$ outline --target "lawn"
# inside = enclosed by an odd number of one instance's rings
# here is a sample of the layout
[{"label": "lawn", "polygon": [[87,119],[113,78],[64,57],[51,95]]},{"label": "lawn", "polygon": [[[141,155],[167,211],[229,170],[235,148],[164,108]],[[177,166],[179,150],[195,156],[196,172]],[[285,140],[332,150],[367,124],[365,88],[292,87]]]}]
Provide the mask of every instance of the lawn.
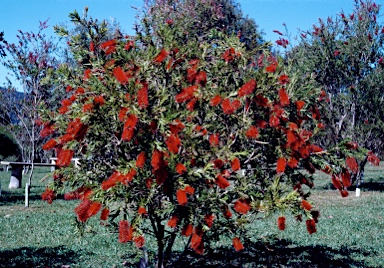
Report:
[{"label": "lawn", "polygon": [[[286,231],[278,231],[275,217],[257,221],[249,229],[249,238],[244,244],[247,249],[237,254],[229,243],[217,243],[209,254],[202,256],[197,256],[190,252],[181,258],[180,253],[184,246],[185,241],[177,241],[174,259],[174,267],[384,267],[384,167],[368,167],[365,176],[365,183],[360,197],[356,197],[352,189],[348,198],[341,198],[337,191],[332,189],[329,178],[318,176],[310,199],[322,213],[317,226],[317,233],[310,235],[306,231],[304,223],[298,223],[288,214]],[[33,179],[34,185],[31,190],[30,199],[30,207],[24,208],[24,189],[7,190],[10,172],[0,171],[2,194],[0,198],[0,267],[132,267],[137,258],[130,244],[121,244],[117,242],[117,235],[110,226],[102,226],[96,218],[92,218],[88,227],[84,228],[84,237],[80,236],[73,210],[78,201],[66,201],[59,199],[50,205],[40,200],[46,181],[38,182],[46,175],[47,169],[37,168]],[[149,239],[147,243],[150,259],[154,254],[154,241]]]}]

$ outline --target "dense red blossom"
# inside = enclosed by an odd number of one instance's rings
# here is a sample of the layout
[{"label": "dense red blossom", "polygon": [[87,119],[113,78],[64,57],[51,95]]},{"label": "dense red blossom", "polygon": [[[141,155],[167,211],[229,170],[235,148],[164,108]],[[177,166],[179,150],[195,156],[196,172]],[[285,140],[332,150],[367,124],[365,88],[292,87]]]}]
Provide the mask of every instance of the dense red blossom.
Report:
[{"label": "dense red blossom", "polygon": [[187,168],[182,163],[178,163],[177,165],[176,163],[176,171],[178,174],[182,174],[186,172],[187,172]]},{"label": "dense red blossom", "polygon": [[309,211],[310,210],[312,209],[312,205],[307,201],[306,200],[302,200],[301,205],[302,208]]},{"label": "dense red blossom", "polygon": [[359,169],[358,164],[355,158],[353,157],[347,157],[346,159],[346,163],[347,165],[353,173],[357,173],[358,169]]},{"label": "dense red blossom", "polygon": [[255,96],[255,101],[258,106],[263,107],[267,107],[269,102],[268,98],[267,98],[260,94],[259,94]]},{"label": "dense red blossom", "polygon": [[194,187],[193,187],[189,185],[188,185],[183,189],[189,194],[194,194],[195,190]]},{"label": "dense red blossom", "polygon": [[176,196],[179,204],[183,206],[184,206],[188,203],[187,192],[183,189],[178,189],[176,193]]},{"label": "dense red blossom", "polygon": [[209,141],[210,145],[214,147],[217,146],[218,146],[219,142],[219,133],[215,133],[211,135],[210,136]]},{"label": "dense red blossom", "polygon": [[94,52],[95,48],[94,42],[92,41],[91,41],[89,46],[89,50],[92,52]]},{"label": "dense red blossom", "polygon": [[196,86],[190,86],[186,88],[183,88],[181,92],[175,96],[175,98],[176,102],[181,103],[191,100],[193,97],[195,92],[197,91],[198,87],[198,86],[194,85]]},{"label": "dense red blossom", "polygon": [[57,144],[57,141],[55,139],[51,139],[49,140],[42,146],[43,150],[50,150],[54,148]]},{"label": "dense red blossom", "polygon": [[292,157],[292,159],[291,157],[287,163],[287,165],[291,168],[296,168],[298,165],[298,160],[296,158]]},{"label": "dense red blossom", "polygon": [[89,218],[97,214],[100,209],[101,209],[102,205],[101,203],[97,202],[92,202],[88,210],[87,214],[88,218]]},{"label": "dense red blossom", "polygon": [[199,227],[195,227],[193,232],[192,234],[191,243],[191,247],[196,253],[201,254],[203,253],[203,230]]},{"label": "dense red blossom", "polygon": [[89,212],[88,211],[91,205],[91,201],[87,199],[85,199],[75,208],[75,212],[77,215],[78,220],[82,222],[86,222],[90,216]]},{"label": "dense red blossom", "polygon": [[59,167],[65,167],[70,165],[72,158],[74,154],[74,151],[72,150],[66,149],[62,149],[58,154],[56,164]]},{"label": "dense red blossom", "polygon": [[214,107],[218,105],[222,102],[222,97],[219,95],[217,95],[210,100],[210,105]]},{"label": "dense red blossom", "polygon": [[101,187],[104,190],[108,190],[110,188],[115,186],[117,182],[119,177],[123,175],[120,172],[116,171],[114,171],[110,177],[106,180],[102,182]]},{"label": "dense red blossom", "polygon": [[183,227],[182,231],[182,235],[187,237],[191,235],[193,232],[193,226],[191,224],[187,224]]},{"label": "dense red blossom", "polygon": [[192,98],[192,100],[187,103],[186,108],[190,111],[194,111],[196,103],[198,99],[196,98]]},{"label": "dense red blossom", "polygon": [[265,70],[270,73],[274,73],[276,71],[277,65],[275,63],[271,63],[273,64],[268,65]]},{"label": "dense red blossom", "polygon": [[128,115],[127,119],[125,122],[121,139],[125,141],[130,141],[132,138],[134,134],[135,127],[138,121],[138,119],[136,115],[131,114],[129,115]]},{"label": "dense red blossom", "polygon": [[278,229],[283,231],[284,229],[285,231],[286,223],[286,218],[283,216],[281,216],[277,218],[277,223]]},{"label": "dense red blossom", "polygon": [[280,121],[278,117],[275,115],[271,115],[269,119],[269,125],[272,127],[276,127],[280,125]]},{"label": "dense red blossom", "polygon": [[187,75],[186,77],[188,82],[190,83],[194,83],[198,74],[198,73],[195,67],[191,67],[193,68],[189,68],[187,71]]},{"label": "dense red blossom", "polygon": [[126,118],[127,113],[129,110],[129,108],[125,107],[121,107],[119,113],[118,117],[121,122],[124,122]]},{"label": "dense red blossom", "polygon": [[251,208],[249,202],[246,200],[240,199],[236,201],[235,200],[234,206],[234,210],[241,214],[246,214]]},{"label": "dense red blossom", "polygon": [[173,215],[168,221],[167,225],[172,228],[175,228],[177,225],[179,219],[177,215]]},{"label": "dense red blossom", "polygon": [[229,99],[224,99],[221,104],[223,112],[228,115],[233,114],[236,110],[240,108],[241,104],[242,103],[238,100],[237,99],[232,101]]},{"label": "dense red blossom", "polygon": [[163,48],[155,58],[154,61],[156,63],[160,63],[164,61],[165,59],[169,54],[169,52],[168,52],[164,49]]},{"label": "dense red blossom", "polygon": [[343,185],[346,187],[350,187],[351,185],[351,176],[348,170],[346,169],[344,169],[342,173],[341,172],[340,176],[342,180]]},{"label": "dense red blossom", "polygon": [[215,161],[214,159],[214,167],[218,169],[221,169],[224,165],[225,164],[224,161],[220,159],[216,159]]},{"label": "dense red blossom", "polygon": [[90,77],[91,73],[91,69],[88,69],[84,70],[84,73],[83,80],[88,80]]},{"label": "dense red blossom", "polygon": [[289,82],[289,77],[286,75],[284,74],[280,76],[278,80],[279,80],[280,84],[285,84]]},{"label": "dense red blossom", "polygon": [[223,215],[227,218],[228,218],[232,217],[232,213],[229,208],[230,207],[226,206],[224,208]]},{"label": "dense red blossom", "polygon": [[145,243],[145,239],[144,236],[137,236],[133,238],[133,240],[137,248],[141,248],[143,247]]},{"label": "dense red blossom", "polygon": [[246,135],[248,139],[254,139],[258,137],[259,136],[259,132],[257,128],[258,127],[252,126],[245,132],[245,136]]},{"label": "dense red blossom", "polygon": [[104,105],[105,101],[104,97],[100,95],[98,97],[97,95],[94,99],[94,104],[101,106]]},{"label": "dense red blossom", "polygon": [[370,151],[368,154],[368,156],[367,160],[372,164],[376,166],[379,166],[380,162],[380,159],[374,154]]},{"label": "dense red blossom", "polygon": [[121,220],[119,223],[119,242],[122,243],[126,243],[132,240],[132,228],[127,220]]},{"label": "dense red blossom", "polygon": [[252,79],[251,80],[244,84],[238,91],[238,96],[241,97],[248,95],[252,93],[256,86],[256,80]]},{"label": "dense red blossom", "polygon": [[207,81],[207,76],[206,72],[202,71],[201,71],[197,74],[196,79],[196,83],[200,84],[201,86],[205,86]]},{"label": "dense red blossom", "polygon": [[216,183],[220,188],[225,189],[229,186],[230,186],[230,184],[228,180],[224,178],[221,174],[218,174],[215,180]]},{"label": "dense red blossom", "polygon": [[128,82],[128,78],[123,70],[119,65],[118,67],[116,67],[113,71],[113,73],[115,77],[120,83],[120,84],[124,85]]},{"label": "dense red blossom", "polygon": [[138,103],[139,107],[144,108],[145,108],[149,105],[148,96],[148,84],[144,82],[140,84],[142,85],[142,86],[140,90],[138,91],[137,98]]},{"label": "dense red blossom", "polygon": [[168,125],[171,133],[175,135],[178,135],[185,127],[185,125],[178,119],[176,119],[173,123]]},{"label": "dense red blossom", "polygon": [[127,51],[134,47],[134,41],[132,40],[129,41],[128,40],[124,47],[124,50],[128,50]]},{"label": "dense red blossom", "polygon": [[151,164],[154,171],[158,170],[164,166],[164,159],[163,161],[164,154],[161,152],[155,149],[152,155]]},{"label": "dense red blossom", "polygon": [[110,212],[108,208],[104,208],[101,212],[100,219],[103,220],[107,220],[109,215],[109,211]]},{"label": "dense red blossom", "polygon": [[291,104],[290,103],[289,96],[286,91],[285,88],[280,88],[278,92],[280,100],[280,104],[283,106]]},{"label": "dense red blossom", "polygon": [[231,162],[231,167],[233,171],[237,171],[238,170],[242,167],[240,165],[240,161],[236,156]]},{"label": "dense red blossom", "polygon": [[340,177],[334,174],[331,179],[332,183],[335,188],[340,190],[342,189],[342,185],[340,179],[338,178]]},{"label": "dense red blossom", "polygon": [[146,159],[146,155],[145,152],[140,152],[137,157],[136,160],[136,167],[141,168],[143,168],[145,164]]},{"label": "dense red blossom", "polygon": [[316,232],[316,223],[314,219],[308,219],[307,221],[306,219],[306,224],[307,230],[309,234],[312,234]]},{"label": "dense red blossom", "polygon": [[56,195],[54,191],[48,188],[46,188],[44,192],[43,192],[41,196],[42,198],[42,200],[46,200],[50,205],[52,202],[56,197]]},{"label": "dense red blossom", "polygon": [[100,47],[103,51],[104,49],[105,54],[109,55],[110,54],[116,51],[116,48],[117,44],[116,40],[109,40],[105,42],[101,44],[100,43]]},{"label": "dense red blossom", "polygon": [[210,229],[212,227],[214,219],[215,219],[215,216],[212,214],[208,214],[206,215],[205,216],[204,220],[206,224]]},{"label": "dense red blossom", "polygon": [[166,140],[165,142],[168,148],[171,153],[177,154],[181,145],[181,141],[179,137],[177,135],[171,134]]},{"label": "dense red blossom", "polygon": [[242,243],[238,237],[236,237],[232,239],[232,243],[234,248],[236,251],[240,251],[244,249],[244,247]]},{"label": "dense red blossom", "polygon": [[349,194],[347,190],[346,189],[342,189],[341,191],[340,189],[340,193],[342,197],[347,197]]},{"label": "dense red blossom", "polygon": [[93,104],[91,103],[86,103],[88,104],[84,104],[82,110],[84,113],[91,112],[93,108]]},{"label": "dense red blossom", "polygon": [[276,171],[278,173],[283,173],[285,171],[286,165],[286,159],[284,158],[280,158],[277,160]]},{"label": "dense red blossom", "polygon": [[223,57],[223,58],[226,62],[230,62],[234,60],[236,55],[235,49],[232,47],[228,49],[224,52],[224,53],[222,57]]},{"label": "dense red blossom", "polygon": [[133,180],[134,176],[136,176],[137,172],[133,167],[127,174],[122,175],[117,178],[117,182],[118,181],[126,185]]}]

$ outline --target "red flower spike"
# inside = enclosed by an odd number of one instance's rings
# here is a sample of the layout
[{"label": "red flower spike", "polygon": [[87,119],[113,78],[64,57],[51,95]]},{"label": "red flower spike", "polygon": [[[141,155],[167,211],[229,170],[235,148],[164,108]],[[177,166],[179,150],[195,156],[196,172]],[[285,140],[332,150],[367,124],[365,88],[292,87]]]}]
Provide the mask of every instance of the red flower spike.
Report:
[{"label": "red flower spike", "polygon": [[296,168],[298,165],[298,160],[295,158],[290,158],[290,159],[287,163],[287,165],[291,168]]},{"label": "red flower spike", "polygon": [[78,220],[82,222],[86,222],[88,220],[89,216],[88,211],[91,205],[91,201],[87,200],[89,199],[84,199],[74,210],[77,215]]},{"label": "red flower spike", "polygon": [[145,208],[141,206],[138,208],[138,214],[143,215],[147,214],[147,212]]},{"label": "red flower spike", "polygon": [[187,169],[183,164],[179,163],[176,165],[176,172],[181,175],[181,174],[185,174],[183,173],[187,172]]},{"label": "red flower spike", "polygon": [[305,103],[304,101],[296,101],[296,104],[295,102],[297,110],[299,111],[304,107]]},{"label": "red flower spike", "polygon": [[121,107],[119,113],[118,117],[121,122],[124,122],[126,118],[127,113],[129,110],[129,108],[125,107]]},{"label": "red flower spike", "polygon": [[241,97],[248,95],[252,93],[256,86],[256,80],[252,79],[243,85],[238,91],[238,96]]},{"label": "red flower spike", "polygon": [[97,202],[92,202],[92,203],[89,208],[87,214],[88,218],[92,217],[92,216],[96,215],[101,208],[102,207],[101,203]]},{"label": "red flower spike", "polygon": [[182,235],[187,237],[191,235],[193,232],[193,226],[190,224],[188,224],[184,226],[182,230]]},{"label": "red flower spike", "polygon": [[165,142],[170,152],[174,154],[177,154],[181,145],[181,142],[178,136],[173,134],[171,134],[167,139]]},{"label": "red flower spike", "polygon": [[214,160],[214,167],[217,169],[221,169],[224,165],[225,164],[223,160],[219,159],[215,159],[217,160]]},{"label": "red flower spike", "polygon": [[230,185],[229,181],[224,178],[220,173],[219,176],[218,174],[215,180],[216,183],[220,188],[225,189],[229,186],[230,186]]},{"label": "red flower spike", "polygon": [[258,137],[259,135],[258,129],[254,126],[252,126],[245,132],[245,136],[246,135],[248,139],[254,139]]},{"label": "red flower spike", "polygon": [[187,193],[185,190],[179,189],[178,189],[176,193],[176,195],[178,202],[181,206],[185,206],[188,202]]},{"label": "red flower spike", "polygon": [[201,71],[197,74],[196,79],[196,83],[201,84],[199,85],[204,86],[206,85],[207,77],[206,73],[207,72]]},{"label": "red flower spike", "polygon": [[123,131],[121,139],[125,141],[130,141],[132,138],[134,134],[134,130],[136,125],[138,121],[138,119],[136,116],[136,115],[131,114],[129,115],[128,115],[127,119],[124,125]]},{"label": "red flower spike", "polygon": [[332,174],[332,178],[331,178],[333,186],[337,189],[341,190],[342,189],[342,185],[340,180],[338,176],[334,174],[333,176]]},{"label": "red flower spike", "polygon": [[214,133],[216,134],[212,134],[209,139],[209,142],[212,147],[215,147],[219,145],[219,133]]},{"label": "red flower spike", "polygon": [[340,190],[340,193],[343,198],[348,196],[349,194],[347,190],[343,189],[344,190]]},{"label": "red flower spike", "polygon": [[101,96],[96,96],[94,99],[94,104],[101,106],[105,103],[105,101],[104,97],[100,95]]},{"label": "red flower spike", "polygon": [[194,194],[195,190],[192,186],[188,185],[183,189],[187,192],[187,193],[191,195]]},{"label": "red flower spike", "polygon": [[309,234],[312,234],[316,232],[316,223],[314,219],[308,219],[306,222],[306,224],[307,230]]},{"label": "red flower spike", "polygon": [[276,71],[277,65],[274,63],[270,64],[269,66],[267,66],[265,70],[267,71],[265,72],[274,73]]},{"label": "red flower spike", "polygon": [[58,154],[57,159],[58,157],[56,164],[59,167],[65,167],[69,166],[69,165],[74,154],[74,151],[70,150],[62,149]]},{"label": "red flower spike", "polygon": [[162,49],[159,54],[155,57],[154,62],[156,63],[160,63],[164,61],[165,59],[169,54],[165,49]]},{"label": "red flower spike", "polygon": [[277,223],[278,229],[283,231],[284,229],[285,231],[286,223],[286,218],[284,216],[280,216],[279,218],[278,216]]},{"label": "red flower spike", "polygon": [[46,188],[44,193],[42,193],[41,198],[42,196],[42,200],[46,200],[48,204],[51,204],[56,197],[56,195],[54,191],[48,188]]},{"label": "red flower spike", "polygon": [[144,236],[136,236],[138,237],[134,237],[133,240],[137,248],[141,248],[143,247],[145,243],[145,239]]},{"label": "red flower spike", "polygon": [[152,155],[151,164],[154,171],[158,170],[164,166],[164,159],[163,161],[164,154],[161,152],[155,149]]},{"label": "red flower spike", "polygon": [[192,234],[191,243],[191,247],[196,253],[201,254],[203,253],[203,230],[199,227],[195,227],[193,232]]},{"label": "red flower spike", "polygon": [[358,164],[355,158],[353,157],[347,157],[346,162],[347,166],[349,167],[352,172],[356,174],[359,169]]},{"label": "red flower spike", "polygon": [[223,58],[227,63],[233,61],[235,59],[236,53],[234,48],[232,47],[228,49],[224,52],[224,53],[222,57],[223,57]]},{"label": "red flower spike", "polygon": [[101,212],[100,219],[105,221],[106,220],[108,219],[109,213],[110,212],[108,208],[104,208]]},{"label": "red flower spike", "polygon": [[84,73],[83,80],[85,81],[89,79],[91,74],[91,70],[90,69],[86,69],[85,71],[84,69]]},{"label": "red flower spike", "polygon": [[175,97],[176,102],[181,103],[191,100],[193,97],[195,92],[197,91],[198,87],[199,86],[192,86],[185,88],[178,94]]},{"label": "red flower spike", "polygon": [[240,199],[238,200],[234,203],[234,208],[238,213],[242,214],[246,214],[251,208],[249,202],[245,200]]},{"label": "red flower spike", "polygon": [[231,161],[231,165],[232,171],[236,171],[240,169],[241,168],[240,164],[240,160],[236,157]]},{"label": "red flower spike", "polygon": [[288,83],[289,81],[289,77],[286,75],[284,74],[280,76],[278,80],[279,80],[279,83],[283,85]]},{"label": "red flower spike", "polygon": [[232,213],[229,208],[228,206],[225,206],[223,213],[223,215],[227,218],[231,218],[232,217]]},{"label": "red flower spike", "polygon": [[289,97],[285,89],[286,88],[280,88],[278,94],[279,92],[280,104],[283,106],[289,105],[290,103]]},{"label": "red flower spike", "polygon": [[126,243],[132,240],[132,228],[127,220],[121,220],[119,223],[119,242],[122,243]]},{"label": "red flower spike", "polygon": [[234,248],[235,248],[236,251],[240,251],[244,249],[244,247],[239,238],[237,237],[236,237],[232,239],[232,243]]},{"label": "red flower spike", "polygon": [[278,117],[276,115],[272,115],[271,117],[270,115],[269,121],[269,125],[272,127],[278,127],[280,125],[280,121]]},{"label": "red flower spike", "polygon": [[146,155],[145,152],[140,152],[138,156],[137,155],[136,163],[136,167],[141,168],[143,168],[145,164],[146,159]]},{"label": "red flower spike", "polygon": [[286,165],[286,159],[284,158],[280,158],[277,160],[276,171],[278,173],[283,173],[285,171]]},{"label": "red flower spike", "polygon": [[116,51],[116,48],[117,44],[115,40],[110,40],[105,42],[100,45],[100,48],[105,51],[105,54],[108,55]]},{"label": "red flower spike", "polygon": [[312,205],[307,201],[306,200],[302,200],[301,205],[301,207],[305,210],[310,211],[312,209]]},{"label": "red flower spike", "polygon": [[190,100],[186,106],[187,110],[192,111],[194,111],[196,102],[197,102],[197,98],[193,98],[191,101]]},{"label": "red flower spike", "polygon": [[104,190],[108,190],[110,188],[115,186],[117,182],[118,177],[122,176],[121,175],[121,173],[117,171],[114,171],[112,175],[106,180],[102,182],[101,187]]},{"label": "red flower spike", "polygon": [[124,85],[128,82],[128,78],[125,73],[120,66],[118,67],[116,67],[113,71],[113,73],[115,77],[120,83],[120,84]]},{"label": "red flower spike", "polygon": [[142,85],[141,89],[138,92],[137,98],[139,107],[144,108],[145,108],[149,105],[148,98],[148,84],[144,82],[140,84]]},{"label": "red flower spike", "polygon": [[57,144],[56,140],[55,139],[51,139],[48,141],[42,146],[43,150],[50,150],[54,148]]},{"label": "red flower spike", "polygon": [[178,135],[185,127],[185,125],[178,119],[176,119],[173,123],[168,125],[171,133],[174,135]]},{"label": "red flower spike", "polygon": [[175,228],[177,225],[179,218],[178,220],[178,216],[175,215],[174,214],[168,222],[167,225],[172,228]]}]

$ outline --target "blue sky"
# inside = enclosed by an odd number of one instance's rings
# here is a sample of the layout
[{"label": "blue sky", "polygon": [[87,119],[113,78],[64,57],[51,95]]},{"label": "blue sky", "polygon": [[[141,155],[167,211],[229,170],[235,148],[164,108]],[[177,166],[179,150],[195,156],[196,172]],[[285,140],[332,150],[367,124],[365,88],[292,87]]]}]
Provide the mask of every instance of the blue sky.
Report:
[{"label": "blue sky", "polygon": [[[40,21],[49,20],[50,29],[45,34],[53,34],[52,27],[59,23],[66,23],[70,24],[68,17],[69,13],[75,10],[81,13],[86,5],[89,7],[89,15],[94,18],[111,20],[115,19],[128,34],[133,32],[132,27],[134,23],[136,11],[131,6],[141,7],[143,0],[0,0],[0,8],[1,12],[0,21],[0,31],[4,31],[5,39],[11,42],[16,42],[16,38],[17,30],[30,31],[36,31]],[[238,0],[242,8],[243,13],[254,19],[265,34],[264,39],[274,41],[279,37],[272,30],[286,31],[282,23],[285,23],[293,41],[298,29],[307,30],[320,18],[326,18],[329,16],[335,16],[340,13],[342,9],[348,14],[353,10],[353,0]],[[3,85],[7,71],[2,65],[0,68],[0,85]]]}]

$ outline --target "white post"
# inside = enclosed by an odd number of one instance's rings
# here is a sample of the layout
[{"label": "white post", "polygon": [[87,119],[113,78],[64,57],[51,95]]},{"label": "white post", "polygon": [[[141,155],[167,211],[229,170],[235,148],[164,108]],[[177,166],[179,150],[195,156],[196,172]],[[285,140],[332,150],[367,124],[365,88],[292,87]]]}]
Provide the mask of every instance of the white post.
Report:
[{"label": "white post", "polygon": [[25,207],[29,207],[29,183],[26,183],[25,188]]},{"label": "white post", "polygon": [[359,197],[360,195],[360,188],[356,188],[356,197]]}]

